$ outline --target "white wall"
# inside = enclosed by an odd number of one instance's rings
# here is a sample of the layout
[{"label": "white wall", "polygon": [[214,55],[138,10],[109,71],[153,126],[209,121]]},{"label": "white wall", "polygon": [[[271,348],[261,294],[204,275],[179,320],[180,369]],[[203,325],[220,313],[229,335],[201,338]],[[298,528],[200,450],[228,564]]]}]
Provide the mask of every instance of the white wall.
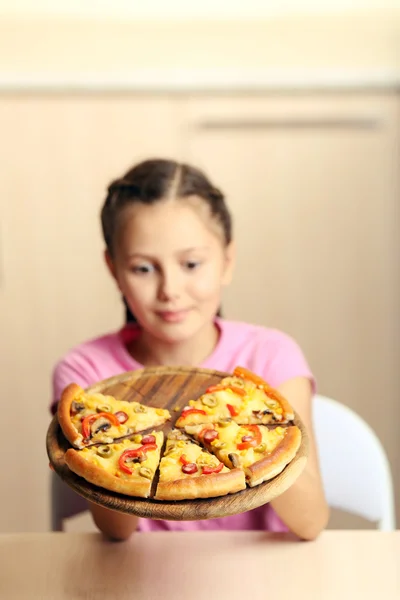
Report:
[{"label": "white wall", "polygon": [[367,12],[374,11],[385,12],[390,10],[399,9],[399,0],[239,0],[56,0],[0,0],[0,15],[28,17],[59,16],[84,17],[148,18],[165,19],[184,19],[193,17],[208,18],[243,18],[266,17],[276,15],[288,16],[295,14],[317,14]]}]

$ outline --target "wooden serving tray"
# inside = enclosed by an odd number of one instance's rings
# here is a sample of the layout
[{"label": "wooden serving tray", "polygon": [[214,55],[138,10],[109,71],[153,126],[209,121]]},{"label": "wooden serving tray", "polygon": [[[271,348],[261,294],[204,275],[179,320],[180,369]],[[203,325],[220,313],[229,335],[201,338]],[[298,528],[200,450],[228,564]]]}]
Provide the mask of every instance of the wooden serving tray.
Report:
[{"label": "wooden serving tray", "polygon": [[[70,445],[63,435],[56,414],[48,429],[46,442],[49,459],[57,474],[76,492],[90,501],[118,511],[146,518],[172,520],[197,520],[223,517],[240,513],[256,508],[269,502],[287,490],[299,476],[303,470],[307,461],[308,443],[307,431],[296,414],[294,422],[301,430],[302,442],[295,459],[276,477],[255,487],[225,496],[207,499],[176,501],[163,501],[130,497],[95,486],[69,470],[64,460],[64,455]],[[88,388],[87,392],[98,392],[112,395],[118,399],[129,401],[138,401],[150,406],[166,408],[170,411],[172,419],[162,428],[166,434],[174,425],[182,409],[192,399],[197,399],[208,387],[217,383],[229,374],[208,369],[177,367],[153,367],[125,373],[100,382]]]}]

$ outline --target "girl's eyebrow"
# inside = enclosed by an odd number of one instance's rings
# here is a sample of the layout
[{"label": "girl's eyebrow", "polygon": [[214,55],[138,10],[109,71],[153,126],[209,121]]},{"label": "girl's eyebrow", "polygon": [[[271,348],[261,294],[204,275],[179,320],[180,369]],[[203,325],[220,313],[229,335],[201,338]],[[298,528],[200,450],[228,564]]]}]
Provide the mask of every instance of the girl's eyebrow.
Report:
[{"label": "girl's eyebrow", "polygon": [[[183,249],[178,250],[176,253],[177,255],[186,254],[191,252],[200,251],[205,251],[209,250],[209,246],[201,246],[197,247],[191,247]],[[132,258],[139,258],[149,260],[155,260],[155,257],[148,254],[139,252],[135,252],[128,255],[127,254],[127,258],[131,259]]]},{"label": "girl's eyebrow", "polygon": [[178,254],[190,253],[191,252],[208,250],[210,248],[207,246],[201,246],[197,247],[192,247],[184,249],[178,251]]},{"label": "girl's eyebrow", "polygon": [[127,258],[139,258],[152,259],[154,258],[149,255],[140,253],[135,252],[137,253],[132,253],[127,255]]}]

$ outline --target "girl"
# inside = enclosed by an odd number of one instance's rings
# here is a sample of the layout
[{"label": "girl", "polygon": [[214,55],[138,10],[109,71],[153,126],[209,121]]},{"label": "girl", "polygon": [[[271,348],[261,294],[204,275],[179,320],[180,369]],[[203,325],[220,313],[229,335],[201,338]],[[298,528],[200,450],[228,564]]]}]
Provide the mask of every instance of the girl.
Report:
[{"label": "girl", "polygon": [[312,428],[311,408],[314,380],[303,354],[293,339],[281,332],[245,323],[228,321],[218,317],[222,290],[231,280],[235,254],[230,215],[221,192],[215,188],[203,173],[193,167],[167,160],[148,160],[134,167],[110,185],[101,214],[102,228],[106,247],[105,260],[126,304],[128,324],[121,330],[84,343],[70,351],[56,366],[53,377],[54,391],[53,410],[63,388],[73,381],[85,388],[98,381],[126,371],[153,365],[191,365],[231,372],[237,364],[249,368],[282,392],[302,418],[310,437],[310,451],[306,468],[292,487],[270,504],[239,515],[204,521],[182,522],[150,520],[119,513],[94,504],[90,506],[93,518],[99,529],[113,539],[127,539],[133,531],[178,530],[210,530],[215,529],[293,531],[299,538],[311,540],[315,538],[327,524],[329,511],[325,500]]}]

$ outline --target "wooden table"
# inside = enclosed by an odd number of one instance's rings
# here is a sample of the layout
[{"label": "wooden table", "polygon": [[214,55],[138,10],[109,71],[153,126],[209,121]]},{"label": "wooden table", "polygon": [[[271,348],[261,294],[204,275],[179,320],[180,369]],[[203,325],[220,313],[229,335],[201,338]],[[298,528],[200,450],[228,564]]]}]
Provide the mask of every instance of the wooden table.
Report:
[{"label": "wooden table", "polygon": [[49,533],[0,535],[0,598],[6,600],[140,599],[147,600],[205,599],[210,600],[273,600],[400,600],[400,532],[384,533],[373,531],[325,531],[316,542],[299,542],[288,535],[253,532],[139,533],[126,542],[116,543],[105,541],[100,534]]}]

